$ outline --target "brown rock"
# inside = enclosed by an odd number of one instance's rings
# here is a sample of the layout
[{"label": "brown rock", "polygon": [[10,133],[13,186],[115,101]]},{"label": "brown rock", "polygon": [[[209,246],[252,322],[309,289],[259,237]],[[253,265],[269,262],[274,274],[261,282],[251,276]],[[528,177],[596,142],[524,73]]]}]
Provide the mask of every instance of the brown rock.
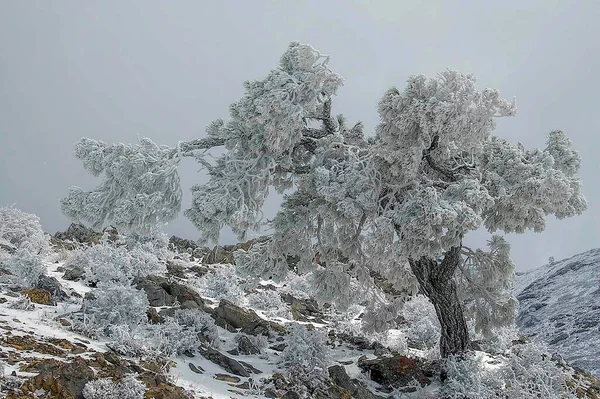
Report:
[{"label": "brown rock", "polygon": [[31,288],[33,289],[23,290],[21,293],[30,299],[32,302],[44,305],[55,305],[50,292],[46,290],[37,288]]}]

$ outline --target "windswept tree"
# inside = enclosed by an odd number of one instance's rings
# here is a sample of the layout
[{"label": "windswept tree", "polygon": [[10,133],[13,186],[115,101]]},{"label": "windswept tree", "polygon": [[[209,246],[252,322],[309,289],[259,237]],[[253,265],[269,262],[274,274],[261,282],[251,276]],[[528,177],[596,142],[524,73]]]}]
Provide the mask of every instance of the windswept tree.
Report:
[{"label": "windswept tree", "polygon": [[[179,143],[174,147],[158,146],[146,138],[138,145],[112,145],[85,138],[76,145],[76,155],[94,175],[106,174],[103,183],[90,193],[75,187],[61,203],[64,214],[97,227],[108,224],[144,233],[174,218],[180,210],[182,194],[176,167],[185,156],[197,159],[210,175],[208,183],[194,186],[192,207],[184,212],[206,239],[216,241],[222,228],[227,225],[243,240],[248,231],[260,229],[264,204],[271,187],[285,194],[281,208],[271,224],[272,238],[237,256],[237,267],[256,276],[282,277],[288,270],[287,259],[295,259],[298,273],[313,272],[316,297],[342,306],[365,296],[372,299],[372,315],[366,318],[381,327],[396,316],[395,310],[376,298],[377,279],[383,277],[393,284],[396,292],[413,293],[420,291],[433,303],[442,328],[440,350],[443,357],[465,351],[469,343],[466,317],[472,317],[481,332],[513,322],[517,304],[511,293],[513,270],[508,244],[499,236],[491,236],[488,251],[463,248],[464,235],[483,226],[491,232],[543,231],[548,214],[562,219],[581,213],[587,207],[577,175],[581,160],[563,131],[550,132],[545,149],[528,150],[493,135],[495,117],[515,115],[515,102],[505,101],[495,89],[476,90],[474,76],[448,70],[431,79],[421,75],[410,77],[405,90],[389,89],[378,104],[381,121],[374,135],[364,136],[362,123],[349,126],[343,116],[332,117],[332,100],[343,80],[328,67],[329,58],[307,45],[292,42],[277,67],[263,80],[245,83],[245,94],[230,107],[229,121],[217,120],[208,125],[206,138]],[[210,148],[224,146],[224,154],[211,163],[205,155]]]}]

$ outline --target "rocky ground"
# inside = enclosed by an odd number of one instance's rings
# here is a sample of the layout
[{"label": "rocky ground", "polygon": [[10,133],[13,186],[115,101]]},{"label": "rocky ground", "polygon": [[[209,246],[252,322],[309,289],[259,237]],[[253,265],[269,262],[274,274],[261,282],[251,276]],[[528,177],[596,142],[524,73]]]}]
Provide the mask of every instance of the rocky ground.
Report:
[{"label": "rocky ground", "polygon": [[[247,248],[251,243],[211,250],[199,247],[187,240],[172,238],[171,243],[178,254],[167,266],[167,272],[161,275],[143,277],[133,280],[136,287],[146,292],[150,305],[147,314],[149,323],[160,323],[177,308],[198,309],[210,314],[218,327],[219,345],[201,345],[194,351],[169,359],[122,356],[104,339],[85,335],[73,327],[82,302],[91,289],[81,282],[84,271],[74,267],[64,267],[68,252],[78,246],[71,244],[79,240],[98,242],[99,236],[74,227],[53,237],[54,254],[46,259],[49,274],[42,278],[35,289],[17,292],[5,285],[0,292],[0,359],[4,364],[0,395],[7,398],[81,398],[83,388],[88,381],[108,377],[118,380],[132,373],[147,386],[146,398],[300,398],[295,387],[294,376],[281,370],[279,359],[286,346],[287,327],[292,323],[301,323],[326,332],[330,358],[326,377],[305,386],[312,398],[364,399],[387,398],[414,390],[416,385],[430,390],[432,399],[440,383],[440,363],[436,360],[428,360],[419,348],[409,348],[400,354],[378,342],[357,334],[331,328],[330,311],[308,298],[298,298],[267,281],[259,289],[281,296],[287,317],[268,315],[260,310],[238,305],[227,299],[216,299],[199,290],[194,283],[199,278],[232,261],[232,251],[239,247]],[[600,385],[590,377],[590,388],[582,396],[599,398]],[[481,352],[491,366],[498,362],[493,355]],[[266,341],[266,346],[258,347],[252,338],[262,336]]]}]

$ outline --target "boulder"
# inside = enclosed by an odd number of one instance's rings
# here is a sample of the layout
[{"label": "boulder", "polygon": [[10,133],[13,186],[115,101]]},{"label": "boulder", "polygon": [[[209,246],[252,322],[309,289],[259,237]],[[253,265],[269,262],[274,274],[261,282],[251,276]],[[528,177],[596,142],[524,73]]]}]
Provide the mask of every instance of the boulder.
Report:
[{"label": "boulder", "polygon": [[348,391],[352,396],[352,398],[359,399],[377,399],[382,397],[374,394],[359,381],[356,379],[351,379],[346,372],[345,367],[339,365],[330,366],[328,370],[331,381],[336,385]]},{"label": "boulder", "polygon": [[235,329],[241,329],[241,332],[251,335],[269,335],[269,331],[284,334],[286,330],[282,325],[272,322],[263,319],[252,310],[246,310],[222,298],[217,308],[213,312],[213,317],[217,325],[226,328],[229,326]]},{"label": "boulder", "polygon": [[250,377],[250,373],[241,363],[234,359],[233,359],[210,347],[205,349],[200,346],[199,350],[202,355],[208,360],[218,365],[228,372],[235,375],[242,377]]},{"label": "boulder", "polygon": [[282,300],[286,303],[290,305],[290,307],[293,319],[297,321],[324,323],[324,315],[320,310],[317,303],[314,299],[300,299],[296,298],[290,294],[286,293],[281,295]]},{"label": "boulder", "polygon": [[36,288],[49,292],[55,301],[64,301],[70,299],[71,295],[60,283],[55,277],[45,276],[47,275],[41,275],[38,280],[36,284]]},{"label": "boulder", "polygon": [[32,302],[44,305],[56,305],[52,298],[52,294],[49,291],[37,288],[30,289],[24,290],[20,293],[29,298],[31,302]]},{"label": "boulder", "polygon": [[191,288],[179,283],[160,276],[137,277],[133,282],[137,289],[143,289],[146,293],[150,306],[154,307],[167,306],[171,306],[177,301],[185,308],[199,308],[206,311],[205,303],[198,293]]},{"label": "boulder", "polygon": [[71,267],[66,268],[63,275],[63,279],[70,281],[77,281],[82,280],[85,276],[85,272],[83,268],[79,266],[69,266]]},{"label": "boulder", "polygon": [[397,355],[392,357],[380,357],[376,359],[369,360],[364,357],[359,358],[358,362],[358,366],[363,372],[367,372],[372,380],[380,384],[389,388],[397,388],[406,386],[411,383],[413,379],[419,382],[423,386],[430,384],[435,374],[439,372],[439,363],[426,363],[419,359],[414,359],[401,355]]}]

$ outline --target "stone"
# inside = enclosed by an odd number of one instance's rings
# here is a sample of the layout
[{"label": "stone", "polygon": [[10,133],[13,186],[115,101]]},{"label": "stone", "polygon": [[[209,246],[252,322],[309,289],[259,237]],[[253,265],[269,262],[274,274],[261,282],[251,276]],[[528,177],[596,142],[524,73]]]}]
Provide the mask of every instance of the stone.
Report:
[{"label": "stone", "polygon": [[236,360],[231,358],[212,348],[205,348],[200,347],[199,352],[208,360],[218,365],[228,372],[235,375],[242,377],[249,377],[250,373],[241,363]]},{"label": "stone", "polygon": [[71,266],[67,268],[66,267],[63,275],[63,279],[70,281],[78,281],[82,280],[85,276],[85,272],[83,268],[79,266]]},{"label": "stone", "polygon": [[31,288],[33,289],[23,290],[21,293],[25,296],[30,299],[30,301],[38,304],[47,305],[56,305],[52,298],[52,296],[50,292],[46,290],[37,288]]},{"label": "stone", "polygon": [[231,383],[238,383],[242,380],[239,377],[230,375],[217,373],[216,375],[215,373],[215,379]]},{"label": "stone", "polygon": [[238,352],[243,355],[249,355],[260,354],[260,351],[252,342],[247,336],[242,335],[238,340]]},{"label": "stone", "polygon": [[397,355],[392,357],[380,357],[376,359],[369,360],[361,356],[358,361],[358,366],[363,372],[367,372],[372,380],[384,386],[398,388],[410,384],[413,379],[419,382],[423,386],[430,384],[434,375],[439,371],[439,364],[435,363],[426,363],[419,359],[414,359],[401,355]]},{"label": "stone", "polygon": [[190,370],[194,372],[195,373],[199,374],[203,374],[204,370],[199,366],[197,366],[190,362],[188,365],[189,365]]},{"label": "stone", "polygon": [[276,332],[282,334],[286,332],[285,327],[277,323],[264,320],[253,311],[244,309],[236,305],[229,301],[222,299],[216,309],[214,309],[213,316],[217,325],[226,328],[228,325],[234,329],[241,329],[241,332],[251,335],[269,335],[270,332]]},{"label": "stone", "polygon": [[351,379],[346,372],[345,368],[340,365],[335,365],[328,368],[328,372],[331,380],[334,384],[348,391],[352,398],[357,399],[374,399],[383,398],[383,397],[373,394],[369,389],[356,379]]}]

